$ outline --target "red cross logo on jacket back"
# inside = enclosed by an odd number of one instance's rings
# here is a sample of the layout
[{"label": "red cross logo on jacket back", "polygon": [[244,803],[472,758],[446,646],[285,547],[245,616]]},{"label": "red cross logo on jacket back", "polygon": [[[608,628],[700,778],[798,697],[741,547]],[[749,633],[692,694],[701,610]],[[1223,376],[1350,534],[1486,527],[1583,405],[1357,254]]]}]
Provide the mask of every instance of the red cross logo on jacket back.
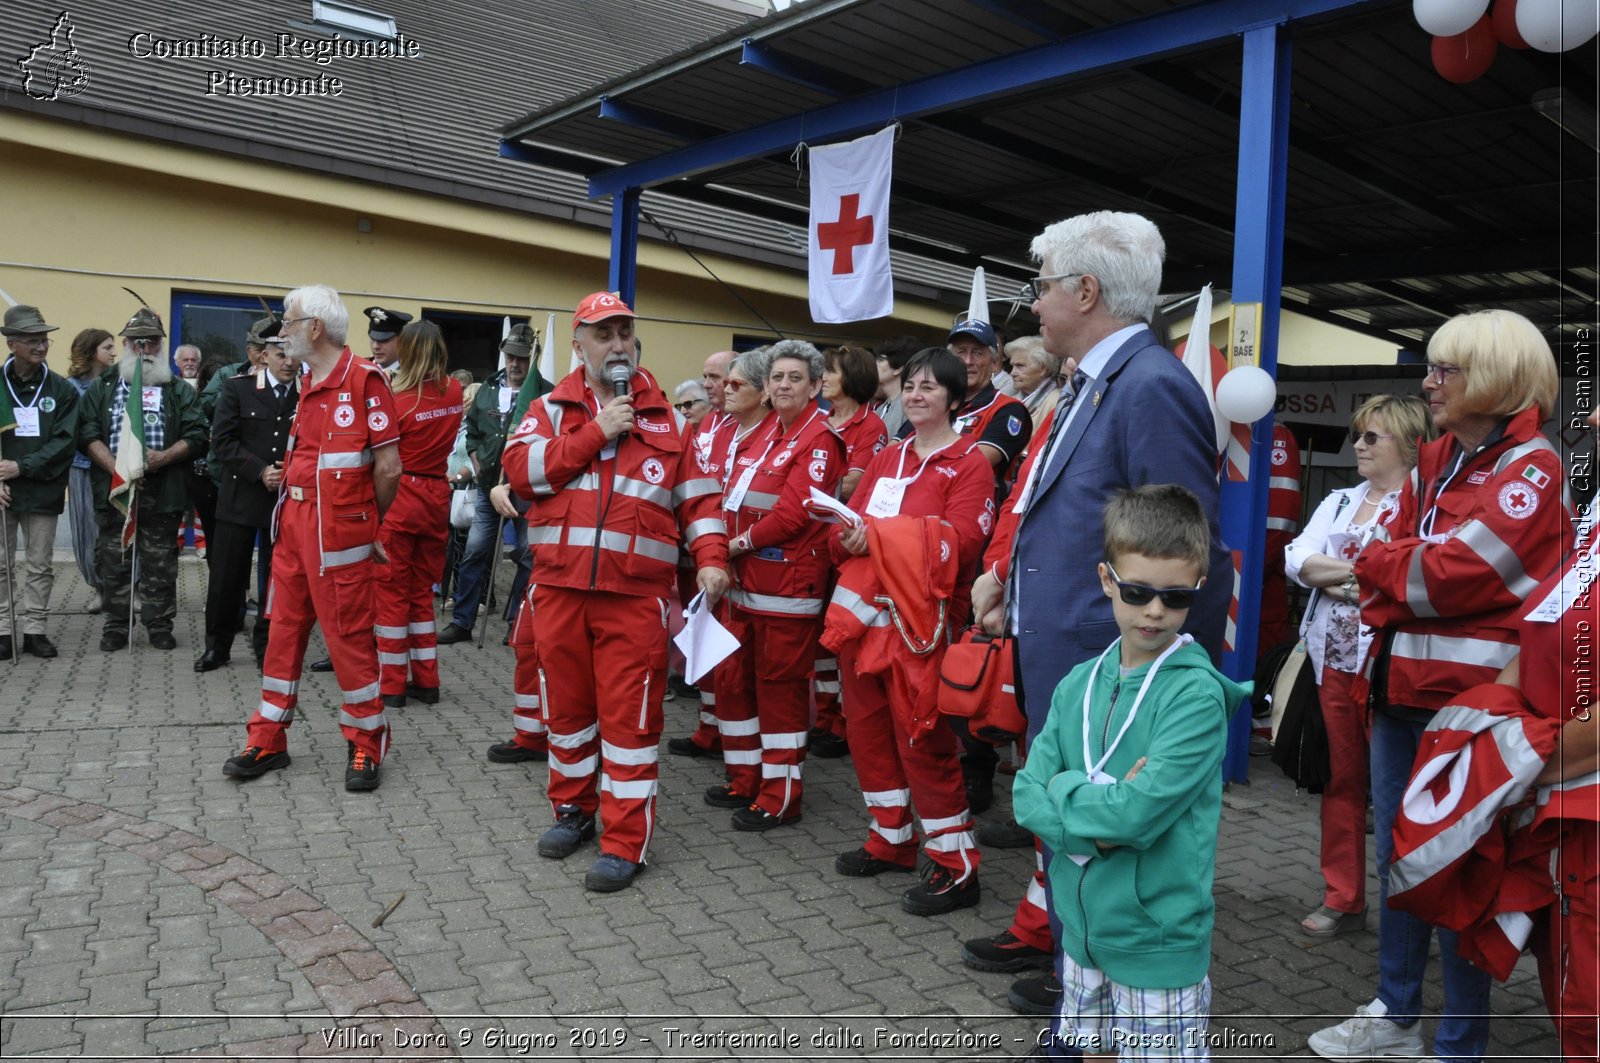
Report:
[{"label": "red cross logo on jacket back", "polygon": [[837,221],[817,223],[817,241],[820,249],[834,251],[833,275],[854,273],[853,253],[854,247],[872,243],[874,238],[874,221],[872,215],[858,216],[861,195],[854,193],[840,196],[839,216]]}]

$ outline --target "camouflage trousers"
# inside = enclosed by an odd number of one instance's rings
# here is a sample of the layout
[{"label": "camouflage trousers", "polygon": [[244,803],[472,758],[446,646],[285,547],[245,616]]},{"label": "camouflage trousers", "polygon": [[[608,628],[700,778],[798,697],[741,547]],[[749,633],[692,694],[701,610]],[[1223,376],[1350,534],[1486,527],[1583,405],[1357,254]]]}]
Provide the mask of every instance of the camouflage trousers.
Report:
[{"label": "camouflage trousers", "polygon": [[139,510],[137,517],[137,532],[134,547],[125,553],[120,542],[124,518],[116,509],[96,507],[98,531],[95,547],[95,564],[103,595],[104,633],[128,634],[133,554],[137,550],[139,575],[140,619],[147,630],[171,632],[175,624],[178,553],[176,541],[180,515]]}]

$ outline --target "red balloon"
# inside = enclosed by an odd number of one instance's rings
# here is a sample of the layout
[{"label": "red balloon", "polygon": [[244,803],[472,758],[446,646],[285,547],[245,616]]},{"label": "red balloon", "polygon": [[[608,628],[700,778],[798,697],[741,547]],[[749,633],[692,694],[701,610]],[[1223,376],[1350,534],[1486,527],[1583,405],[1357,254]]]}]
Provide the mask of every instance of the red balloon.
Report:
[{"label": "red balloon", "polygon": [[1484,74],[1492,64],[1497,47],[1497,40],[1490,17],[1486,14],[1464,33],[1445,37],[1437,36],[1433,38],[1431,51],[1433,64],[1440,75],[1452,83],[1461,84],[1471,82]]},{"label": "red balloon", "polygon": [[1531,46],[1522,36],[1517,27],[1516,20],[1516,11],[1519,0],[1494,0],[1490,15],[1495,36],[1501,44],[1514,49],[1526,49]]}]

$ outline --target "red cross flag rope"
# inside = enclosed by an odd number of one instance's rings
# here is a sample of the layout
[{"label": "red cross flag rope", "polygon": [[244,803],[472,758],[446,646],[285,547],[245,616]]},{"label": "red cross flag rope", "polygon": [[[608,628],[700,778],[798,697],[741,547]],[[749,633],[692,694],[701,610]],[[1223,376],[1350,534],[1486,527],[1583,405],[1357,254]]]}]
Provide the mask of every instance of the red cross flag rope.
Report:
[{"label": "red cross flag rope", "polygon": [[893,279],[888,244],[888,212],[895,127],[891,126],[871,135],[845,143],[810,149],[811,186],[810,191],[809,290],[811,314],[816,323],[843,323],[887,316],[893,311]]}]

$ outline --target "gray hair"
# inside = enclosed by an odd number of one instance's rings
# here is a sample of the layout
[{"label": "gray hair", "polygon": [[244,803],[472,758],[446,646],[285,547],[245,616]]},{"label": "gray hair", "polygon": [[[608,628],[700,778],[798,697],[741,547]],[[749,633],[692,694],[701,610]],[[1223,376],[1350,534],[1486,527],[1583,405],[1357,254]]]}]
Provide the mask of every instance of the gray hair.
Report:
[{"label": "gray hair", "polygon": [[674,398],[679,401],[683,401],[687,398],[694,401],[709,401],[708,395],[702,383],[698,380],[689,379],[679,383],[674,390]]},{"label": "gray hair", "polygon": [[772,363],[781,358],[791,358],[800,360],[807,365],[810,380],[814,383],[822,379],[825,368],[824,358],[818,349],[810,343],[802,340],[784,339],[773,344],[767,349]]},{"label": "gray hair", "polygon": [[1139,214],[1104,211],[1075,216],[1050,225],[1033,240],[1030,251],[1045,275],[1090,274],[1100,281],[1101,297],[1108,315],[1125,325],[1148,321],[1155,310],[1165,252],[1164,241],[1154,223]]},{"label": "gray hair", "polygon": [[330,341],[342,345],[347,339],[349,318],[347,309],[337,292],[329,286],[319,284],[299,287],[289,292],[283,299],[286,310],[291,303],[298,307],[301,316],[317,318],[322,321]]},{"label": "gray hair", "polygon": [[1005,352],[1009,360],[1014,364],[1024,357],[1043,368],[1046,379],[1053,378],[1059,374],[1061,366],[1061,358],[1046,349],[1041,336],[1033,335],[1019,338],[1005,345]]},{"label": "gray hair", "polygon": [[738,354],[727,368],[730,373],[737,371],[741,378],[760,389],[765,387],[773,359],[769,347],[760,347]]}]

